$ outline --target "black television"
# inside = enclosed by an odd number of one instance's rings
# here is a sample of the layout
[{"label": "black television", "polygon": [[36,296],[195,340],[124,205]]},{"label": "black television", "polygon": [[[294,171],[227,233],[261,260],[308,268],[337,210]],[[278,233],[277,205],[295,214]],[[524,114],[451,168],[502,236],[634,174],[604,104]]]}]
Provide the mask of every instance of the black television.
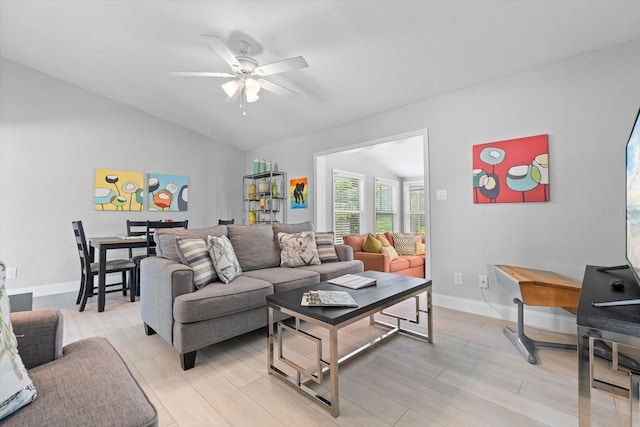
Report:
[{"label": "black television", "polygon": [[[596,270],[601,271],[605,271],[630,268],[638,285],[640,285],[640,109],[637,114],[629,137],[626,146],[626,189],[625,193],[626,215],[626,246],[625,253],[627,264],[619,266],[609,267],[601,267]],[[592,306],[601,307],[628,305],[640,305],[640,299],[628,299],[624,300],[599,302],[592,302]]]},{"label": "black television", "polygon": [[637,115],[626,146],[626,257],[628,265],[631,269],[636,280],[640,285],[640,110]]}]

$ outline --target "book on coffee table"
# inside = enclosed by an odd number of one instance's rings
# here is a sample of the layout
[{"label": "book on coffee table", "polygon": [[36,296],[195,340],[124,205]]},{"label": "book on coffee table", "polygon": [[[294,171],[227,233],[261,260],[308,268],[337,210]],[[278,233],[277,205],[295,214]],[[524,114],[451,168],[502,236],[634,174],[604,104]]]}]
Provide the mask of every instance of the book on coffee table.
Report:
[{"label": "book on coffee table", "polygon": [[352,307],[358,307],[358,305],[351,295],[347,292],[341,291],[327,291],[319,290],[317,291],[310,291],[303,294],[301,305],[304,306],[317,306]]},{"label": "book on coffee table", "polygon": [[358,289],[370,286],[376,285],[376,279],[372,278],[365,277],[352,274],[345,274],[345,275],[332,279],[328,280],[328,284],[329,283],[345,287],[352,289]]}]

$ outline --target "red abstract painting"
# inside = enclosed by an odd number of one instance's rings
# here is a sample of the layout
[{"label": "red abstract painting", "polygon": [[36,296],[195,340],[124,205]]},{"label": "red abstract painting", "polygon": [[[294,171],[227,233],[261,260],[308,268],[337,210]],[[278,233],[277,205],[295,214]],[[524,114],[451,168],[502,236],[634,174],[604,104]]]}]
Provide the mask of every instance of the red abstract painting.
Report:
[{"label": "red abstract painting", "polygon": [[549,175],[548,134],[540,135],[482,144],[473,146],[473,200],[475,204],[486,203],[508,203],[541,202],[549,201]]}]

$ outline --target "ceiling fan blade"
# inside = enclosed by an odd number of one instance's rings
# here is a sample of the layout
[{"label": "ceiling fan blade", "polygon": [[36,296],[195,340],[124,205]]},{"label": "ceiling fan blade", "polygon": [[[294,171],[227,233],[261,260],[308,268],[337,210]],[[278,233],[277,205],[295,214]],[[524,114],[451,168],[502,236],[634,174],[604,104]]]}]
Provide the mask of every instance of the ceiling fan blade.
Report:
[{"label": "ceiling fan blade", "polygon": [[258,81],[261,87],[266,90],[281,96],[291,96],[300,95],[296,92],[291,90],[284,87],[263,79],[259,79]]},{"label": "ceiling fan blade", "polygon": [[235,56],[222,40],[220,37],[215,36],[203,35],[206,39],[208,43],[222,58],[226,62],[231,66],[232,70],[236,71],[240,71],[242,67]]},{"label": "ceiling fan blade", "polygon": [[296,69],[308,68],[309,66],[304,57],[300,56],[298,57],[292,58],[260,66],[255,69],[253,74],[264,76],[276,74]]},{"label": "ceiling fan blade", "polygon": [[189,76],[194,77],[192,76],[199,77],[237,77],[235,76],[237,75],[228,73],[206,72],[170,72],[168,73],[172,76]]}]

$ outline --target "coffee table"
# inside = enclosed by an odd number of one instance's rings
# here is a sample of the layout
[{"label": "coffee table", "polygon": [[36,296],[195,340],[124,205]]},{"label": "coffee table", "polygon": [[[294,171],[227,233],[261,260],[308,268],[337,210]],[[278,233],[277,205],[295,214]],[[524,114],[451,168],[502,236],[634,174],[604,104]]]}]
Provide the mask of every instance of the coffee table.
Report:
[{"label": "coffee table", "polygon": [[[394,335],[401,333],[432,343],[432,311],[431,280],[371,271],[358,274],[376,279],[378,285],[356,290],[352,290],[325,282],[267,296],[268,325],[268,372],[279,378],[325,408],[336,418],[339,413],[339,399],[338,366],[368,349]],[[355,350],[340,357],[338,353],[338,330],[366,317],[370,317],[370,323],[383,326],[386,332]],[[316,363],[313,369],[304,368],[283,354],[284,340],[282,335],[286,332],[308,340],[316,346]],[[310,290],[336,290],[349,292],[358,304],[358,307],[315,307],[301,306],[302,294]],[[415,298],[415,315],[412,319],[385,312],[384,309],[410,298]],[[328,358],[322,356],[322,338],[301,329],[301,322],[306,322],[327,329],[329,333],[329,353]],[[321,385],[327,371],[330,379],[330,399],[325,398],[307,386],[311,381]],[[420,313],[427,313],[426,334],[403,328],[401,322],[420,323]],[[274,346],[278,345],[278,360],[294,369],[297,373],[292,376],[275,367]],[[380,312],[397,320],[395,324],[388,323],[375,319],[373,315]],[[274,322],[274,315],[276,311],[292,317],[294,321],[284,321]],[[426,309],[419,308],[419,296],[426,293]]]}]

